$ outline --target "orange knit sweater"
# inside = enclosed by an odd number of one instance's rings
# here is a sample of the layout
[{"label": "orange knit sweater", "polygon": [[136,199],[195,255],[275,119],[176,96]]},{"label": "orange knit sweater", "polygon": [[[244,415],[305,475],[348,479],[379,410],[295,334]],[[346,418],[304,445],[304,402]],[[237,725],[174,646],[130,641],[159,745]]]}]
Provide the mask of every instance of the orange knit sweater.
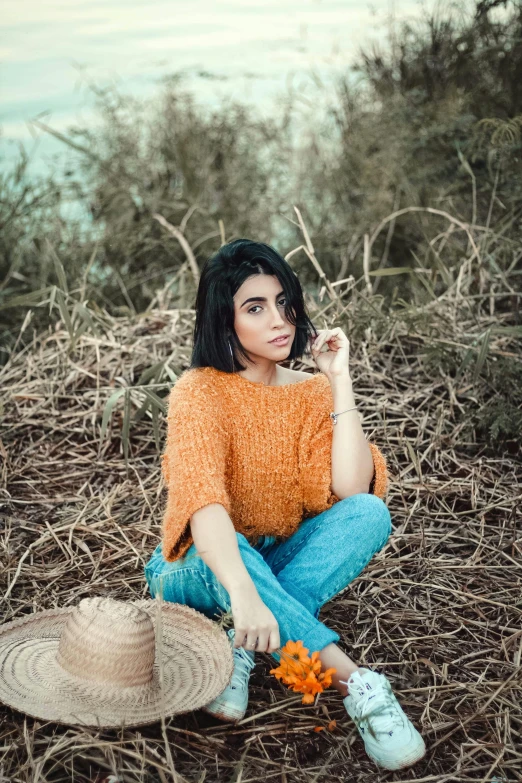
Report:
[{"label": "orange knit sweater", "polygon": [[[331,490],[331,452],[333,424],[328,414],[334,409],[330,382],[321,371],[300,382],[279,386],[269,386],[247,380],[237,373],[224,373],[212,367],[184,370],[171,390],[168,404],[166,445],[162,459],[162,471],[168,491],[162,529],[162,551],[165,559],[172,562],[183,556],[193,542],[189,524],[191,514],[209,503],[220,503],[225,507],[235,528],[254,544],[261,535],[272,535],[283,539],[293,534],[303,519],[315,516],[340,500]],[[388,480],[386,460],[376,445],[369,442],[376,470],[369,490],[383,499],[386,495]]]}]

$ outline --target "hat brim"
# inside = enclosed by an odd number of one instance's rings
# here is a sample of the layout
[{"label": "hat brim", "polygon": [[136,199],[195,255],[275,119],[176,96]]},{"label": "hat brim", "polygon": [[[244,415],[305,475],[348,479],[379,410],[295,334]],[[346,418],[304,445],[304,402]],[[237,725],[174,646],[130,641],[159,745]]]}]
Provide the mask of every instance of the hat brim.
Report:
[{"label": "hat brim", "polygon": [[134,687],[114,687],[109,684],[73,677],[55,661],[61,632],[73,607],[46,610],[0,625],[0,701],[31,716],[67,724],[108,728],[149,724],[171,715],[189,712],[208,704],[224,690],[230,681],[234,664],[233,654],[227,634],[214,622],[201,613],[185,605],[156,600],[144,599],[131,603],[146,611],[156,625],[156,653],[151,682]]}]

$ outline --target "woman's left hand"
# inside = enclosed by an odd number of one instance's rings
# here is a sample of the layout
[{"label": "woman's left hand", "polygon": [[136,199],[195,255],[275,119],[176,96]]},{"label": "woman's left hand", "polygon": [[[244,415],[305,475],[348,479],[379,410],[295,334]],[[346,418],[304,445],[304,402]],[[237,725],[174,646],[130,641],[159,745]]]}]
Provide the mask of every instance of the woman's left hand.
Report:
[{"label": "woman's left hand", "polygon": [[[318,335],[314,342],[310,341],[312,355],[318,368],[322,372],[328,377],[341,376],[350,376],[349,365],[349,340],[340,327],[329,330],[318,330]],[[321,348],[326,343],[329,351],[321,352]]]}]

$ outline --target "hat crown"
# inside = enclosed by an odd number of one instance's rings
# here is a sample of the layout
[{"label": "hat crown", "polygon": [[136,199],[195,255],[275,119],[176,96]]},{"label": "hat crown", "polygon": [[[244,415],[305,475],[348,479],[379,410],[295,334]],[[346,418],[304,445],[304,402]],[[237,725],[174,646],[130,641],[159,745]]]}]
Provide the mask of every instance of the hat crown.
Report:
[{"label": "hat crown", "polygon": [[60,666],[74,676],[83,679],[120,687],[134,687],[152,681],[155,655],[155,632],[153,623],[148,613],[136,606],[107,597],[83,598],[72,611],[61,633],[56,658]]}]

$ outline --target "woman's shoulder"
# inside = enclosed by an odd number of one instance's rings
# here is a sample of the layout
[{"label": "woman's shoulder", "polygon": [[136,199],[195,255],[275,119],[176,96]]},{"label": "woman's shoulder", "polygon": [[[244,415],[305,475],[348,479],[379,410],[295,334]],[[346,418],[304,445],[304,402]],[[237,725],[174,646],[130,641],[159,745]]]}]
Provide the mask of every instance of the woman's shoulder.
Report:
[{"label": "woman's shoulder", "polygon": [[170,396],[181,397],[196,395],[211,395],[216,390],[217,380],[214,373],[210,371],[214,368],[204,367],[197,367],[195,368],[189,368],[183,371],[178,377],[171,388]]},{"label": "woman's shoulder", "polygon": [[190,385],[194,383],[204,375],[204,371],[209,368],[205,368],[197,367],[195,368],[189,368],[182,371],[179,375],[174,384],[174,386],[183,386]]}]

